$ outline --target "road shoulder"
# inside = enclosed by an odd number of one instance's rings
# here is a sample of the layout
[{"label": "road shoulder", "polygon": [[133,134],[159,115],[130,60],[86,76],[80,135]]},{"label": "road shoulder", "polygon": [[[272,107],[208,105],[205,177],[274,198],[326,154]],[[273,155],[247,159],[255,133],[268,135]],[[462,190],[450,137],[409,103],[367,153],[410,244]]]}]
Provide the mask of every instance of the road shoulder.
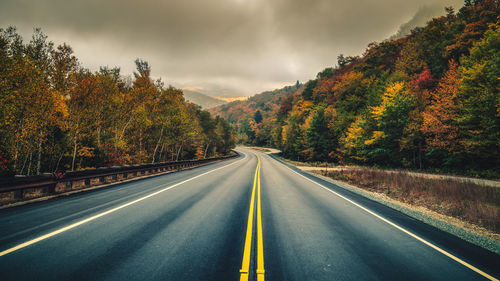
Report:
[{"label": "road shoulder", "polygon": [[305,170],[301,170],[294,165],[288,163],[276,155],[269,155],[273,158],[287,166],[300,171],[305,174],[315,177],[333,184],[341,188],[359,195],[394,209],[406,215],[460,238],[468,242],[498,254],[500,254],[500,242],[495,240],[478,234],[468,229],[456,225],[454,224],[460,224],[450,217],[450,222],[448,222],[449,217],[438,214],[435,215],[414,206],[411,206],[389,198],[385,198],[379,194],[374,192],[370,192],[349,184]]}]

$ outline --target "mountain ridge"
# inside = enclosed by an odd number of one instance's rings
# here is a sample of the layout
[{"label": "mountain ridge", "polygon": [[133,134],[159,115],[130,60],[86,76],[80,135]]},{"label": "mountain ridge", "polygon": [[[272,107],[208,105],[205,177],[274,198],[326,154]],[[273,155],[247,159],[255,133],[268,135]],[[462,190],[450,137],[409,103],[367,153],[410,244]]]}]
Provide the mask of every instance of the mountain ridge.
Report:
[{"label": "mountain ridge", "polygon": [[202,108],[207,109],[222,105],[227,103],[228,102],[217,98],[206,95],[197,91],[195,91],[187,89],[183,89],[183,93],[186,100],[201,106]]}]

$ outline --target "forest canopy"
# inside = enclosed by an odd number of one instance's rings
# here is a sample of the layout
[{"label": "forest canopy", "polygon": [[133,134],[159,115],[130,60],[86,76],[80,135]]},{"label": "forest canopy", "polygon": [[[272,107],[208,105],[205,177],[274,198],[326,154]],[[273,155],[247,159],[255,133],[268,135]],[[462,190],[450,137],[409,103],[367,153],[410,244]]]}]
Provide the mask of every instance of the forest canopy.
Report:
[{"label": "forest canopy", "polygon": [[30,41],[26,44],[13,26],[0,30],[0,175],[4,176],[16,174],[25,175],[108,166],[194,159],[227,154],[234,146],[233,130],[230,124],[220,117],[213,118],[210,113],[191,103],[185,101],[181,90],[165,85],[161,79],[153,79],[151,75],[152,68],[148,62],[140,59],[135,60],[136,70],[132,77],[123,76],[118,68],[101,67],[99,71],[93,72],[81,66],[70,46],[66,44],[55,46],[40,29],[36,29]]},{"label": "forest canopy", "polygon": [[[328,161],[340,164],[351,164],[456,171],[493,171],[498,177],[500,162],[500,0],[467,0],[462,8],[456,13],[451,7],[445,9],[443,16],[430,20],[425,27],[417,27],[406,37],[369,44],[364,54],[358,57],[339,56],[337,65],[319,72],[316,78],[305,83],[257,95],[247,101],[231,103],[211,110],[214,114],[226,117],[237,127],[240,142],[279,148],[287,158],[306,161]],[[255,122],[256,112],[261,112],[262,121]]]}]

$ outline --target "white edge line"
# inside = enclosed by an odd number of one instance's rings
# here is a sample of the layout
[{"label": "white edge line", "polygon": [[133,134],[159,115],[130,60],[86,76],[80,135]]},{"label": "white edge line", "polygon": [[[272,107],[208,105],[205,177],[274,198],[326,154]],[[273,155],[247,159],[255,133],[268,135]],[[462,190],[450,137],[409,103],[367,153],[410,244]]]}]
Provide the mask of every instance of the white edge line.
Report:
[{"label": "white edge line", "polygon": [[490,275],[466,262],[459,258],[442,249],[430,242],[413,233],[383,217],[353,201],[315,181],[299,173],[288,166],[289,165],[284,164],[285,167],[289,169],[293,172],[310,181],[316,184],[326,190],[345,200],[377,218],[401,231],[421,242],[461,264],[490,280],[499,281],[498,279]]},{"label": "white edge line", "polygon": [[39,242],[46,239],[84,224],[92,221],[109,214],[144,200],[154,196],[190,181],[200,177],[218,170],[222,169],[240,162],[247,158],[247,154],[243,153],[245,155],[244,158],[229,164],[209,171],[201,174],[180,182],[172,185],[160,190],[124,204],[93,216],[79,221],[75,223],[38,237],[5,250],[0,253],[0,257],[16,251]]}]

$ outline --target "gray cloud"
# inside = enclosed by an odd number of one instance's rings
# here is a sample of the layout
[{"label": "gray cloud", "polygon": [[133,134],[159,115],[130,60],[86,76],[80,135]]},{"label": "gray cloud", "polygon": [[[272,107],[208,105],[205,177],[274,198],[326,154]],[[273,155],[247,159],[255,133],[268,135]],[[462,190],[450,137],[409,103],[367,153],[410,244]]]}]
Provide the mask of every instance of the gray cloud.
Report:
[{"label": "gray cloud", "polygon": [[[401,25],[398,30],[397,33],[392,36],[392,38],[400,38],[409,35],[414,28],[417,27],[425,26],[425,25],[429,19],[443,15],[443,8],[442,3],[432,3],[434,4],[424,6],[420,8],[414,16],[407,22]],[[460,5],[454,5],[451,3],[447,6],[454,6],[456,7]],[[459,4],[461,3],[456,3]]]},{"label": "gray cloud", "polygon": [[148,60],[153,68],[153,74],[160,76],[168,83],[181,87],[201,87],[211,94],[250,94],[313,78],[323,68],[334,65],[338,54],[359,55],[369,42],[380,41],[397,32],[401,23],[407,22],[425,5],[438,10],[448,5],[459,7],[463,0],[428,0],[412,1],[390,0],[184,0],[167,1],[147,0],[140,1],[120,0],[72,0],[1,0],[0,5],[0,26],[15,25],[27,40],[34,27],[39,27],[56,43],[68,42],[84,66],[94,70],[101,65],[120,66],[126,75],[133,71],[133,60],[138,57]]}]

